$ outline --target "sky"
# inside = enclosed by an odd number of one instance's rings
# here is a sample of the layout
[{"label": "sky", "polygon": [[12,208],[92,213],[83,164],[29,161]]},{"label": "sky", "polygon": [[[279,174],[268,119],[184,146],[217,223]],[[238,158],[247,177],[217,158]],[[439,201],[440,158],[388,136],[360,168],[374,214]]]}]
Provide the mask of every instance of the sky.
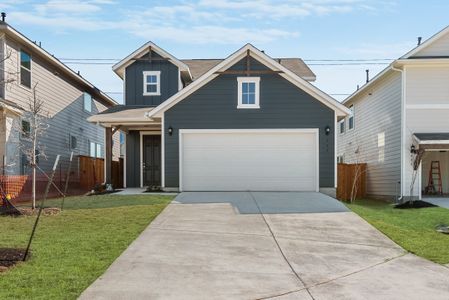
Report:
[{"label": "sky", "polygon": [[95,0],[50,0],[46,1],[0,0],[0,11],[7,12],[7,22],[32,40],[41,42],[43,48],[62,60],[70,67],[121,103],[122,99],[122,81],[112,70],[112,64],[125,57],[148,41],[152,41],[179,59],[190,58],[225,58],[248,42],[272,57],[299,57],[305,60],[317,77],[316,86],[340,101],[356,90],[357,86],[365,83],[365,70],[369,69],[371,78],[391,62],[416,46],[418,35],[425,40],[448,25],[449,0],[288,0],[284,1],[272,0],[249,1],[245,0],[139,1]]}]

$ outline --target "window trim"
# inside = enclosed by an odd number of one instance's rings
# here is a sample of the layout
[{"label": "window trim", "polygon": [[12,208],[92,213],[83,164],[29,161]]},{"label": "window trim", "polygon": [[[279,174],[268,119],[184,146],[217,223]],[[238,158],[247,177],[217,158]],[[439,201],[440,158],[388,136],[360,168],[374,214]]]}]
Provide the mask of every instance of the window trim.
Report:
[{"label": "window trim", "polygon": [[[352,104],[349,106],[349,110],[350,109],[352,113],[351,114],[348,118],[348,131],[350,131],[354,129],[355,127],[355,121],[354,114],[355,116],[354,104]],[[352,127],[349,125],[351,125],[350,121],[352,118]]]},{"label": "window trim", "polygon": [[[240,109],[259,109],[260,107],[260,77],[237,77],[238,87],[238,97],[237,108]],[[255,103],[253,104],[243,104],[242,101],[242,87],[243,83],[255,83]]]},{"label": "window trim", "polygon": [[[143,96],[159,96],[161,95],[160,90],[160,77],[161,71],[143,71]],[[156,76],[157,80],[156,84],[150,83],[149,84],[146,80],[148,75]],[[150,85],[156,85],[156,92],[147,92],[147,86]]]},{"label": "window trim", "polygon": [[[19,58],[18,56],[19,76],[19,80],[20,86],[29,90],[33,89],[32,88],[32,69],[33,59],[32,55],[29,51],[22,48],[19,48],[18,54]],[[21,75],[22,68],[23,68],[28,71],[29,71],[30,75],[30,85],[29,87],[23,84],[22,83],[22,73]],[[24,52],[30,57],[30,68],[28,69],[22,66],[21,53]]]}]

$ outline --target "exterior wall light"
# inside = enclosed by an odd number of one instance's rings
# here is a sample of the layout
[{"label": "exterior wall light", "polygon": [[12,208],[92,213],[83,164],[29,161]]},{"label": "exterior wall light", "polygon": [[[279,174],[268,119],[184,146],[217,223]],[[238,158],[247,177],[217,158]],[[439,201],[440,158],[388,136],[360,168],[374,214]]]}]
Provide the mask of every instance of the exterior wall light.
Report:
[{"label": "exterior wall light", "polygon": [[331,130],[330,126],[326,126],[325,129],[325,134],[328,135],[329,135]]},{"label": "exterior wall light", "polygon": [[168,129],[168,133],[171,137],[173,133],[173,128],[170,126]]}]

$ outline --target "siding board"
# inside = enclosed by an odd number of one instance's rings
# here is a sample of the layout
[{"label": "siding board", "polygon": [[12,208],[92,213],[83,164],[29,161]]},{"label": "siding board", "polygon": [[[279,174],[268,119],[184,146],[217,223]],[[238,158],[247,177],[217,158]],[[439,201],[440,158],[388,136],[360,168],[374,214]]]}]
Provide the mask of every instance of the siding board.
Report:
[{"label": "siding board", "polygon": [[[282,128],[319,128],[320,158],[320,187],[334,187],[334,111],[323,104],[275,73],[274,75],[262,75],[260,83],[260,109],[237,109],[237,75],[221,75],[216,78],[165,112],[165,187],[179,187],[179,182],[179,133],[178,129],[259,129]],[[265,69],[267,68],[252,59],[251,69]],[[244,59],[230,69],[243,69],[246,65]],[[327,125],[331,128],[331,133],[326,136],[324,132]],[[170,125],[174,129],[172,137],[167,134]]]},{"label": "siding board", "polygon": [[[173,95],[178,91],[179,76],[178,67],[168,61],[158,60],[151,61],[138,60],[126,68],[125,73],[125,91],[126,95],[125,100],[125,105],[141,105],[156,106],[158,105]],[[143,71],[161,71],[160,80],[160,88],[161,96],[143,96]],[[162,58],[156,53],[152,51],[152,57],[157,58]]]},{"label": "siding board", "polygon": [[[399,72],[390,73],[368,90],[346,105],[349,106],[354,103],[355,116],[354,121],[355,125],[354,129],[348,131],[348,123],[346,119],[346,132],[343,134],[338,133],[338,156],[344,156],[344,163],[367,163],[366,186],[368,195],[395,197],[399,189],[399,183],[401,176],[401,92],[402,88],[401,80],[401,76]],[[385,147],[378,147],[379,135],[384,134],[385,142]],[[359,150],[359,154],[355,154],[357,147]]]},{"label": "siding board", "polygon": [[[62,167],[65,168],[70,155],[69,138],[71,134],[77,137],[77,147],[74,151],[74,155],[89,155],[89,141],[101,144],[104,155],[104,129],[94,124],[87,122],[86,118],[107,108],[104,104],[96,99],[93,99],[92,112],[84,112],[83,97],[84,88],[66,77],[60,74],[42,58],[27,49],[32,54],[32,87],[37,83],[37,94],[44,102],[44,109],[48,114],[48,120],[49,128],[39,142],[44,146],[48,159],[41,158],[39,163],[40,167],[47,171],[51,169],[56,155],[61,154]],[[5,99],[12,101],[26,110],[29,106],[29,102],[32,97],[32,90],[20,85],[20,77],[16,74],[9,75],[16,81],[6,87]],[[9,72],[18,73],[20,62],[19,58],[21,45],[10,39],[6,39],[6,52],[13,54],[5,63]],[[8,155],[15,162],[15,166],[11,168],[11,172],[18,173],[20,169],[20,159],[17,152],[12,153],[12,149],[17,148],[17,144],[13,145],[14,141],[9,141],[7,148],[11,149]],[[120,154],[119,131],[114,136],[114,159],[117,160]],[[14,121],[20,123],[19,118]],[[26,112],[23,118],[27,118]]]}]

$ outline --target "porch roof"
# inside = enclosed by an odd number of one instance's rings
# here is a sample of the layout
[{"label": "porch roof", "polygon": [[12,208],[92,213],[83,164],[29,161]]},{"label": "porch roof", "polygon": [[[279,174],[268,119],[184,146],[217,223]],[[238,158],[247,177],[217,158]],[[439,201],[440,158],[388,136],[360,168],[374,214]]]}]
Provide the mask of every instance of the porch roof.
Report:
[{"label": "porch roof", "polygon": [[449,132],[445,133],[414,133],[414,138],[419,145],[420,149],[429,149],[429,150],[433,149],[437,150],[441,149],[449,149]]},{"label": "porch roof", "polygon": [[147,117],[147,112],[151,111],[155,107],[141,106],[132,107],[121,105],[112,107],[105,111],[87,118],[88,122],[97,123],[107,126],[108,125],[145,125],[153,123],[152,120]]}]

